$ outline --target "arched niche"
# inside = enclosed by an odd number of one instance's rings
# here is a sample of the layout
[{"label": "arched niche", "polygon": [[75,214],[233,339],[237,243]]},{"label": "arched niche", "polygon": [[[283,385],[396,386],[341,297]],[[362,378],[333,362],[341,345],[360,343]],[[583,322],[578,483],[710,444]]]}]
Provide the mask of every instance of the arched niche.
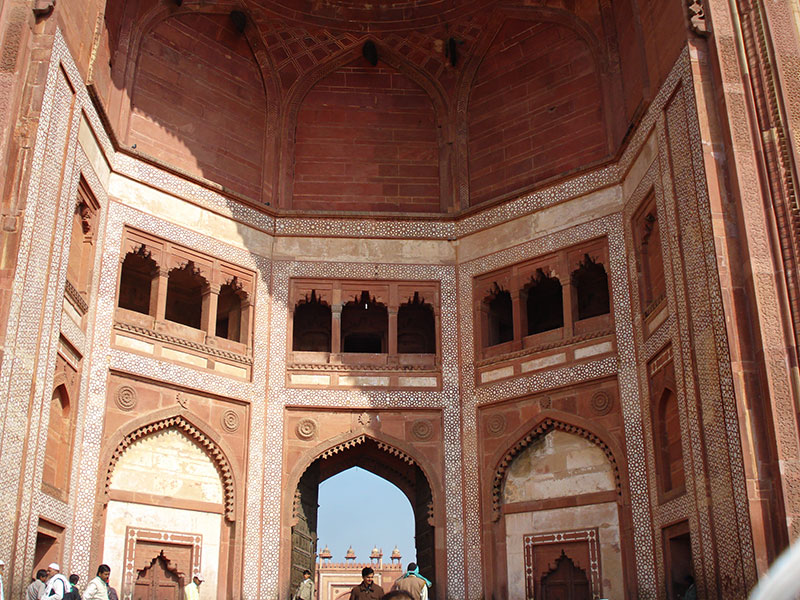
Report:
[{"label": "arched niche", "polygon": [[100,491],[100,517],[97,522],[98,554],[112,569],[111,584],[119,590],[121,596],[153,581],[138,581],[140,571],[148,577],[154,572],[143,570],[161,552],[175,563],[169,568],[176,573],[203,572],[207,587],[218,596],[239,595],[242,543],[237,534],[237,515],[241,509],[237,491],[237,466],[229,460],[230,449],[202,422],[188,413],[178,413],[171,408],[136,420],[125,430],[112,435],[104,457],[105,475]]},{"label": "arched niche", "polygon": [[624,594],[625,579],[623,548],[623,533],[626,521],[622,509],[622,486],[619,466],[612,448],[597,434],[585,427],[543,416],[538,424],[503,453],[496,466],[492,490],[495,525],[486,530],[500,547],[495,550],[500,561],[496,563],[499,571],[496,584],[510,597],[539,597],[544,583],[562,553],[567,556],[578,571],[586,572],[594,597],[613,597]]},{"label": "arched niche", "polygon": [[130,46],[119,49],[128,54],[127,70],[121,64],[116,68],[127,71],[113,77],[115,83],[127,91],[129,111],[123,98],[119,133],[128,147],[195,176],[205,178],[247,198],[258,200],[270,196],[271,180],[265,168],[265,159],[270,153],[267,126],[268,101],[262,70],[251,42],[246,35],[237,30],[228,13],[203,12],[194,7],[166,14],[148,15],[147,28],[143,30],[126,21],[135,17],[126,13],[122,28],[131,38]]},{"label": "arched niche", "polygon": [[448,120],[448,97],[437,80],[379,39],[371,39],[377,48],[378,63],[373,67],[362,56],[362,41],[329,58],[304,74],[290,89],[286,100],[285,139],[281,170],[281,206],[309,210],[365,211],[414,213],[447,211],[452,201],[451,149],[443,130]]},{"label": "arched niche", "polygon": [[481,59],[470,85],[466,115],[469,193],[469,204],[474,205],[518,193],[546,180],[604,160],[611,153],[612,137],[606,114],[607,96],[600,67],[606,60],[584,32],[565,18],[559,19],[548,15],[514,15],[503,22]]}]

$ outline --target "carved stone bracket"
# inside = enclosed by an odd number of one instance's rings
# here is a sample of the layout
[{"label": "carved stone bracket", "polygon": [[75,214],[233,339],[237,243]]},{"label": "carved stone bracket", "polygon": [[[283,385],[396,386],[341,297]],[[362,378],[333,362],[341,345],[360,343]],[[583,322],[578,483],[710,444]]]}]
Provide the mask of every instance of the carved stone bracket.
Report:
[{"label": "carved stone bracket", "polygon": [[699,0],[688,0],[687,7],[691,30],[696,34],[705,37],[710,34],[710,28],[707,20],[706,19],[703,3]]}]

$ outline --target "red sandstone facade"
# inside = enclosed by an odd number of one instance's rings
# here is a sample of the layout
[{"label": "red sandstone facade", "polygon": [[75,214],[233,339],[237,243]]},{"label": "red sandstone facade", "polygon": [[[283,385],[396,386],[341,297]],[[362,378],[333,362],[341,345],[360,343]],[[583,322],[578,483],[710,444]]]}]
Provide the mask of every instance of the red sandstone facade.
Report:
[{"label": "red sandstone facade", "polygon": [[327,567],[316,562],[317,489],[321,481],[355,465],[371,470],[403,489],[414,509],[417,560],[437,599],[532,598],[567,583],[577,598],[675,598],[692,574],[701,598],[743,598],[780,552],[800,534],[800,437],[798,433],[800,308],[797,183],[800,148],[800,34],[794,2],[647,0],[552,2],[261,0],[253,2],[0,0],[0,482],[0,550],[7,593],[18,598],[34,570],[54,560],[87,581],[100,561],[112,565],[112,583],[124,599],[176,597],[195,571],[205,575],[200,598],[285,599],[308,567],[321,580]]}]

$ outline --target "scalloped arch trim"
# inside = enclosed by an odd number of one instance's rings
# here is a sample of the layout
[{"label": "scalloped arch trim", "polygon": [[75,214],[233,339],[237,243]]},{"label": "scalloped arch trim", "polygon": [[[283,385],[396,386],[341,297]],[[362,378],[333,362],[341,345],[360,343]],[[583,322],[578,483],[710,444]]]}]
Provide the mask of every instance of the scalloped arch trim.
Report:
[{"label": "scalloped arch trim", "polygon": [[494,476],[492,486],[492,520],[496,521],[500,518],[502,488],[509,466],[517,455],[529,446],[538,438],[554,430],[561,431],[579,436],[589,441],[601,449],[613,467],[615,483],[617,493],[621,495],[621,479],[618,464],[610,448],[596,435],[578,426],[568,424],[549,418],[543,421],[509,449],[498,463]]},{"label": "scalloped arch trim", "polygon": [[118,444],[110,460],[106,474],[104,486],[105,497],[107,502],[112,474],[122,454],[135,442],[151,434],[170,429],[176,429],[184,434],[201,447],[206,454],[212,459],[222,482],[224,498],[224,510],[225,518],[229,521],[235,521],[235,487],[233,473],[231,466],[225,455],[215,442],[193,424],[181,416],[173,416],[138,428],[124,437],[122,441]]}]

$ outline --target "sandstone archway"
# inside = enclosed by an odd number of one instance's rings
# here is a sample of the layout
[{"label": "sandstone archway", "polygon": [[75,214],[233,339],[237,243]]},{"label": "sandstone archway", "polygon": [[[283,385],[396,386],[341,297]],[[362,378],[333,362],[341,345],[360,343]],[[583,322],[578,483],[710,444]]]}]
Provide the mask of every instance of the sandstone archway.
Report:
[{"label": "sandstone archway", "polygon": [[[304,568],[314,572],[316,555],[318,492],[320,483],[329,478],[353,467],[360,467],[396,485],[408,498],[413,509],[417,560],[421,573],[436,583],[434,508],[431,483],[418,462],[401,449],[365,434],[360,434],[328,448],[314,457],[300,477],[294,495],[292,522],[291,577],[291,589],[295,589],[301,578]],[[431,598],[435,595],[431,589]]]}]

